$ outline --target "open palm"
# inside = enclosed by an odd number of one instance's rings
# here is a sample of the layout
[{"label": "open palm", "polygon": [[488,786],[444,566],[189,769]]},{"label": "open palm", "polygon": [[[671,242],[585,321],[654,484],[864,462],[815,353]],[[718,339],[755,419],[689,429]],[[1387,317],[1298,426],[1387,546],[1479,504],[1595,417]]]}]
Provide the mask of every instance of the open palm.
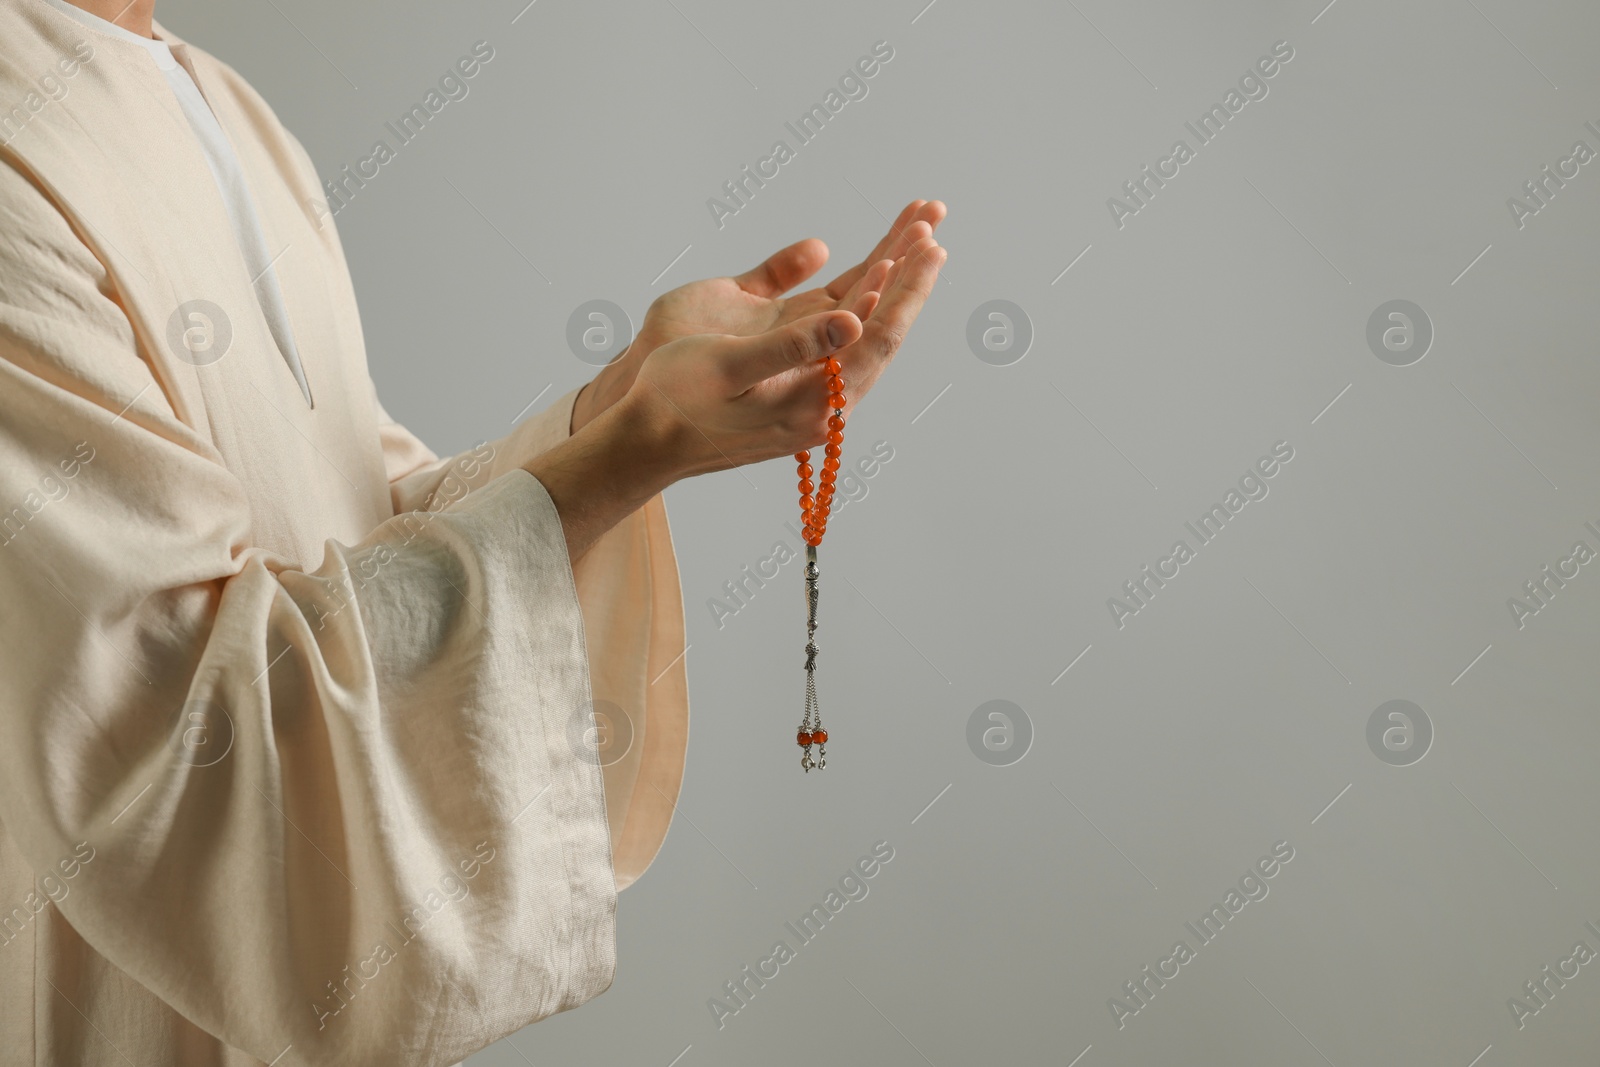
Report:
[{"label": "open palm", "polygon": [[830,255],[823,241],[808,238],[779,250],[755,268],[740,275],[694,281],[663,294],[651,304],[633,343],[608,369],[612,378],[587,417],[591,417],[630,387],[640,365],[652,350],[680,338],[703,334],[752,336],[807,316],[834,309],[849,310],[864,320],[872,313],[894,263],[919,240],[932,234],[947,212],[940,201],[915,200],[906,206],[869,255],[825,285],[784,297],[787,292],[819,272]]},{"label": "open palm", "polygon": [[680,337],[707,332],[749,336],[819,312],[837,309],[851,310],[868,293],[880,291],[891,263],[922,237],[933,233],[946,213],[942,202],[917,200],[907,205],[867,257],[826,284],[785,298],[783,294],[817,273],[827,261],[828,249],[820,239],[806,239],[780,250],[743,275],[695,281],[668,292],[652,303],[638,334],[644,351]]}]

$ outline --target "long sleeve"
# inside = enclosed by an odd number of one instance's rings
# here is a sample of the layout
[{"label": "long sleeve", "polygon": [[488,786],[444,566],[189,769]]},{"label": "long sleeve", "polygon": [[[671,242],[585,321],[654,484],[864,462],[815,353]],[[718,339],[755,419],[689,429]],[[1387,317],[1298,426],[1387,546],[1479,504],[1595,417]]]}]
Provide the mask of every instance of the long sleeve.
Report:
[{"label": "long sleeve", "polygon": [[[686,631],[680,582],[663,498],[659,495],[599,539],[572,567],[585,625],[592,683],[617,888],[628,888],[649,866],[664,840],[681,785],[688,726],[687,682],[685,669]],[[452,499],[475,481],[491,480],[516,470],[569,436],[576,388],[501,437],[443,461],[379,406],[381,434],[394,507],[398,513],[423,507],[436,498]]]},{"label": "long sleeve", "polygon": [[[106,269],[41,190],[9,166],[0,169],[0,443],[0,662],[0,815],[9,855],[21,855],[36,882],[67,886],[52,906],[91,950],[206,1033],[267,1063],[450,1063],[529,1023],[597,996],[613,979],[615,894],[602,770],[573,743],[592,707],[583,611],[556,510],[538,481],[514,469],[432,509],[399,511],[350,544],[329,537],[314,568],[257,545],[261,507],[209,439],[168,402]],[[75,1009],[94,970],[68,953],[52,954],[53,920],[18,909],[4,926],[0,968],[27,963]],[[89,1062],[45,1031],[38,1054],[54,1062]],[[319,488],[308,486],[305,501],[280,506],[317,509]],[[228,442],[270,454],[275,440]],[[115,1004],[100,1003],[99,1019],[117,1019]]]}]

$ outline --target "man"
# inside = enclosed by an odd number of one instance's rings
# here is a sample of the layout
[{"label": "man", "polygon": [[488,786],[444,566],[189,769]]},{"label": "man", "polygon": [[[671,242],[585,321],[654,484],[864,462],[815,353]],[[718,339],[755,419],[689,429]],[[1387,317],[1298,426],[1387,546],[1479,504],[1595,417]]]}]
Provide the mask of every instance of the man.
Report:
[{"label": "man", "polygon": [[[915,200],[867,259],[824,288],[781,299],[827,258],[820,241],[800,241],[743,276],[693,283],[656,301],[626,355],[503,438],[442,460],[384,414],[372,391],[350,277],[310,159],[237,73],[153,22],[152,0],[0,0],[0,812],[0,1061],[9,1064],[446,1064],[607,989],[614,971],[614,901],[655,856],[679,790],[687,725],[683,608],[661,490],[678,479],[814,447],[826,436],[820,359],[837,355],[854,405],[882,372],[929,293],[945,254],[932,237],[944,206]],[[632,720],[633,747],[603,768],[586,739],[601,700]]]}]

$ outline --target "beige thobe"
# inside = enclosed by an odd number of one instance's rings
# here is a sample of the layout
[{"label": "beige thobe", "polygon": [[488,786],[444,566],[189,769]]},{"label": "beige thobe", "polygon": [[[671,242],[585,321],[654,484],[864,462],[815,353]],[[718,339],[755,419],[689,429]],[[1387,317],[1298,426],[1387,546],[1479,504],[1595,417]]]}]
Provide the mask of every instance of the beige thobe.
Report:
[{"label": "beige thobe", "polygon": [[[373,393],[351,279],[310,158],[236,72],[157,25],[195,75],[242,163],[270,247],[314,406],[309,406],[269,331],[212,175],[172,94],[142,48],[77,23],[41,0],[0,0],[0,1064],[447,1064],[607,989],[615,968],[615,898],[655,857],[679,793],[687,725],[683,603],[663,500],[657,496],[571,565],[553,502],[522,464],[568,435],[573,392],[499,439],[441,461],[384,413]],[[624,756],[603,766],[592,745],[595,707],[632,740]]]}]

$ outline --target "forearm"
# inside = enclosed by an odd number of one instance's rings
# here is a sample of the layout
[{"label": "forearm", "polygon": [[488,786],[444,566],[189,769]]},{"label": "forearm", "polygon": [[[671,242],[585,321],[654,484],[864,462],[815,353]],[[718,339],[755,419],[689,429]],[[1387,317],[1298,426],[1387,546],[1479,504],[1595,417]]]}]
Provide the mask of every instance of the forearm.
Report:
[{"label": "forearm", "polygon": [[657,426],[642,408],[626,395],[577,428],[571,437],[528,462],[524,468],[544,485],[560,516],[570,558],[574,563],[604,534],[679,478],[666,428]]},{"label": "forearm", "polygon": [[629,355],[625,352],[622,356],[602,368],[589,383],[582,387],[574,401],[569,431],[574,435],[601,413],[608,409],[625,395],[633,379],[632,366],[625,363]]}]

